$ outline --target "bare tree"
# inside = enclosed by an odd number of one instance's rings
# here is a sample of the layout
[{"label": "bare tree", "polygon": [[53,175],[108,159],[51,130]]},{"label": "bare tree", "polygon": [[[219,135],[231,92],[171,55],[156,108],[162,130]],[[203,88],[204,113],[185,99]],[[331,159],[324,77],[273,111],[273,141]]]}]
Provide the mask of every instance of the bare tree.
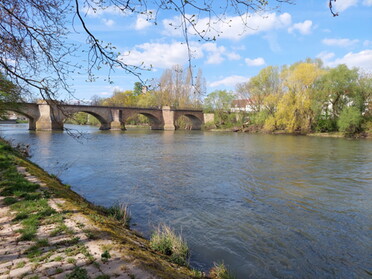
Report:
[{"label": "bare tree", "polygon": [[[291,3],[291,0],[274,0],[270,1],[254,0],[247,1],[235,0],[226,0],[222,1],[208,0],[201,1],[193,0],[16,0],[1,0],[0,5],[0,71],[24,91],[32,92],[36,89],[41,97],[45,99],[56,99],[60,90],[73,95],[68,79],[72,72],[82,70],[83,65],[70,63],[75,54],[78,46],[68,43],[68,39],[72,32],[67,28],[72,19],[74,27],[80,26],[84,30],[88,47],[86,71],[89,79],[94,79],[93,71],[105,67],[108,71],[108,76],[116,69],[120,68],[131,74],[140,78],[140,72],[145,68],[141,65],[129,65],[120,60],[114,46],[109,43],[102,42],[91,30],[85,20],[83,10],[92,10],[98,12],[113,6],[123,13],[152,15],[148,18],[156,23],[161,10],[171,10],[180,16],[179,25],[173,28],[179,28],[183,31],[185,42],[189,50],[189,62],[191,67],[191,51],[189,45],[189,36],[196,36],[201,40],[215,40],[219,33],[211,22],[230,23],[228,15],[234,14],[240,16],[244,24],[249,28],[249,20],[252,13],[277,9],[281,3]],[[209,19],[209,24],[201,26],[198,21],[203,18]]]}]

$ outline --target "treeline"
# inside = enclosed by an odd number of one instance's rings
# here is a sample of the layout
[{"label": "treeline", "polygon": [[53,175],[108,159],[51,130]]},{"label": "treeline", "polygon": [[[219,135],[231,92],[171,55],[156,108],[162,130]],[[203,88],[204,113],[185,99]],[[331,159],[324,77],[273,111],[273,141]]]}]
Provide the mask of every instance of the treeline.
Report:
[{"label": "treeline", "polygon": [[[253,77],[248,82],[237,85],[237,95],[224,91],[215,91],[208,95],[205,104],[207,109],[216,109],[216,125],[225,126],[241,125],[241,127],[249,131],[261,131],[272,132],[281,131],[289,133],[334,132],[339,131],[349,135],[364,132],[372,132],[371,112],[372,84],[372,75],[362,73],[356,68],[350,69],[345,65],[340,65],[334,68],[323,67],[321,60],[313,60],[309,59],[304,62],[299,62],[289,66],[277,67],[269,66],[261,70],[258,75]],[[240,113],[240,117],[236,117],[235,113],[226,113],[228,111],[226,106],[233,98],[247,100],[249,112]],[[221,118],[221,111],[225,111],[225,120]],[[213,105],[217,102],[215,96],[220,96],[218,105]]]}]

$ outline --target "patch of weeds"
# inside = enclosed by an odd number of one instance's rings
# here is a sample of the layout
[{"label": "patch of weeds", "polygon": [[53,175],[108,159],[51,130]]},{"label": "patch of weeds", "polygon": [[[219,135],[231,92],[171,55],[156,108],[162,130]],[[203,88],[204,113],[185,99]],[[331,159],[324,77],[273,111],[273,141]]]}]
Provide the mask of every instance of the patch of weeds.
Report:
[{"label": "patch of weeds", "polygon": [[13,197],[5,197],[3,201],[6,206],[12,205],[13,204],[19,201],[15,198]]},{"label": "patch of weeds", "polygon": [[19,197],[24,199],[25,200],[38,200],[42,198],[43,197],[42,193],[38,192],[34,192],[36,193],[22,193]]},{"label": "patch of weeds", "polygon": [[38,275],[34,275],[34,276],[28,278],[31,279],[39,279],[39,276]]},{"label": "patch of weeds", "polygon": [[64,217],[61,213],[58,213],[54,214],[45,218],[43,222],[43,224],[51,224],[62,223],[64,219]]},{"label": "patch of weeds", "polygon": [[73,230],[69,228],[63,223],[59,224],[50,234],[51,238],[52,237],[63,234],[64,233],[71,234],[69,235],[73,234]]},{"label": "patch of weeds", "polygon": [[62,246],[71,246],[75,245],[79,243],[80,239],[79,237],[75,237],[71,239],[61,240],[60,242],[56,243],[56,245],[60,246],[64,245]]},{"label": "patch of weeds", "polygon": [[16,221],[23,220],[29,217],[27,213],[23,212],[17,214],[16,215],[13,219],[13,221]]},{"label": "patch of weeds", "polygon": [[152,235],[150,241],[150,245],[153,249],[162,253],[169,256],[171,261],[178,264],[183,265],[187,265],[189,256],[189,249],[187,245],[180,235],[176,235],[176,233],[169,227],[163,224],[158,227],[156,231]]},{"label": "patch of weeds", "polygon": [[68,258],[67,261],[67,263],[72,264],[74,264],[75,265],[77,261],[75,258]]},{"label": "patch of weeds", "polygon": [[96,214],[89,214],[90,218],[94,221],[98,223],[103,223],[105,221],[104,217],[101,216]]},{"label": "patch of weeds", "polygon": [[95,231],[89,230],[83,230],[83,231],[89,239],[93,240],[98,239],[99,239],[99,237]]},{"label": "patch of weeds", "polygon": [[199,270],[193,269],[192,268],[193,276],[196,278],[204,278],[205,276],[203,272]]},{"label": "patch of weeds", "polygon": [[101,258],[102,262],[107,262],[111,257],[111,256],[108,250],[106,250],[101,254]]},{"label": "patch of weeds", "polygon": [[28,258],[33,259],[41,255],[42,253],[41,249],[39,248],[41,247],[38,247],[34,245],[34,246],[31,247],[26,250],[25,253]]},{"label": "patch of weeds", "polygon": [[77,223],[77,227],[81,229],[83,229],[85,226],[85,224],[81,223]]},{"label": "patch of weeds", "polygon": [[129,228],[130,226],[131,216],[130,211],[127,205],[126,205],[122,203],[111,206],[107,209],[108,215],[109,216],[117,220],[121,223],[126,227]]},{"label": "patch of weeds", "polygon": [[24,200],[10,206],[12,210],[14,210],[18,212],[14,221],[22,220],[21,224],[22,224],[23,228],[19,230],[22,236],[18,239],[21,241],[31,240],[34,239],[41,220],[45,217],[49,216],[55,213],[55,210],[50,207],[46,199],[41,199],[37,200]]},{"label": "patch of weeds", "polygon": [[40,248],[48,246],[49,244],[47,239],[40,239],[32,246],[25,251],[25,254],[28,258],[33,259],[40,256],[42,253],[41,249]]},{"label": "patch of weeds", "polygon": [[209,273],[210,278],[215,279],[235,279],[235,276],[233,276],[224,264],[225,263],[214,263],[214,267],[210,270],[210,275]]},{"label": "patch of weeds", "polygon": [[89,277],[86,269],[80,268],[81,267],[76,267],[72,272],[67,275],[66,275],[65,279],[89,279]]},{"label": "patch of weeds", "polygon": [[56,273],[58,274],[63,272],[64,271],[62,267],[61,269],[60,267],[56,269]]},{"label": "patch of weeds", "polygon": [[110,279],[110,276],[108,275],[100,275],[96,277],[94,278],[96,279]]},{"label": "patch of weeds", "polygon": [[35,261],[39,262],[43,262],[49,259],[54,253],[54,251],[52,250],[44,254],[34,260]]},{"label": "patch of weeds", "polygon": [[134,279],[135,279],[135,275],[130,273],[129,275],[128,273],[129,278]]},{"label": "patch of weeds", "polygon": [[16,264],[16,268],[21,268],[25,266],[26,262],[24,261],[22,261]]},{"label": "patch of weeds", "polygon": [[54,258],[53,257],[52,261],[57,262],[59,262],[63,260],[63,257],[62,256],[58,256]]}]

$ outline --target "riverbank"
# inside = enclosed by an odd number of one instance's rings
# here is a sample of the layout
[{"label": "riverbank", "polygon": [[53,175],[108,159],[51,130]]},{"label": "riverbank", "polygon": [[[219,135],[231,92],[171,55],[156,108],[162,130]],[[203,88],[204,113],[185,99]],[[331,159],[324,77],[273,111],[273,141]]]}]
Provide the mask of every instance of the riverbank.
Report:
[{"label": "riverbank", "polygon": [[55,177],[50,175],[15,151],[5,141],[0,141],[0,236],[0,278],[152,278],[201,278],[202,274],[185,267],[170,262],[169,258],[151,249],[148,241],[140,236],[135,232],[124,227],[122,223],[107,215],[103,209],[90,203],[63,184]]},{"label": "riverbank", "polygon": [[258,129],[245,129],[238,127],[234,127],[232,128],[210,129],[208,129],[208,131],[215,132],[236,132],[241,133],[262,134],[283,135],[299,135],[303,136],[320,137],[344,138],[366,139],[372,139],[372,134],[370,133],[364,132],[352,135],[347,135],[341,132],[316,132],[304,134],[300,133],[289,133],[285,131],[281,130],[270,132]]}]

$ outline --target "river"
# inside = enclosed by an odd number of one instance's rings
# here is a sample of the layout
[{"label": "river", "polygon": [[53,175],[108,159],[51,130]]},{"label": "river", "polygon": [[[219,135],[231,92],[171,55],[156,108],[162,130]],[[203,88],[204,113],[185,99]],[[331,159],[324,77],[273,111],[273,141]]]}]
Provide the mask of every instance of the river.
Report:
[{"label": "river", "polygon": [[191,250],[191,267],[207,270],[215,263],[224,262],[237,278],[371,278],[372,270],[371,244],[372,206],[372,141],[296,136],[257,135],[238,133],[221,133],[197,131],[154,131],[139,129],[124,131],[99,131],[96,127],[82,126],[68,126],[83,133],[78,140],[63,132],[30,132],[25,124],[13,125],[0,125],[0,135],[15,142],[30,143],[32,160],[48,171],[57,175],[75,191],[96,204],[107,206],[120,202],[128,203],[132,216],[132,227],[148,238],[158,223],[166,223],[183,235]]}]

